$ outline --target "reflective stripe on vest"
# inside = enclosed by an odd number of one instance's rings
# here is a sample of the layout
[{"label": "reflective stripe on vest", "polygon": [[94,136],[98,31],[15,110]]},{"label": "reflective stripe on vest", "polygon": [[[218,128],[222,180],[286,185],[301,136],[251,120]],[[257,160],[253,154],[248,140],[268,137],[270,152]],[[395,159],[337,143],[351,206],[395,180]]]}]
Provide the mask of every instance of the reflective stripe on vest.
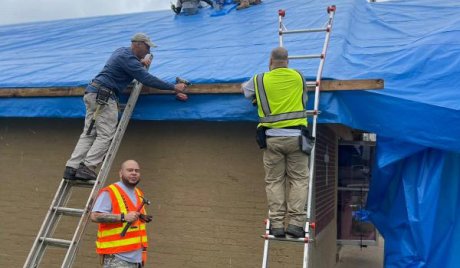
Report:
[{"label": "reflective stripe on vest", "polygon": [[255,84],[255,88],[257,92],[259,98],[260,104],[259,104],[263,112],[264,116],[259,118],[259,123],[271,123],[288,120],[295,119],[301,119],[307,117],[306,104],[308,97],[306,89],[306,84],[303,76],[299,71],[295,70],[300,76],[302,80],[303,87],[302,100],[303,111],[288,112],[276,114],[272,114],[266,92],[263,80],[264,76],[264,73],[256,75],[256,77],[254,80]]},{"label": "reflective stripe on vest", "polygon": [[[98,254],[111,254],[142,249],[147,247],[147,242],[146,224],[138,220],[131,225],[124,237],[119,236],[127,223],[100,223],[97,235],[96,250]],[[137,187],[135,189],[137,204],[133,203],[121,187],[116,184],[112,184],[102,190],[108,192],[112,203],[112,213],[115,214],[126,213],[130,211],[136,211],[137,209],[136,205],[140,205],[142,201],[140,197],[144,195]],[[142,208],[140,212],[146,214],[145,208]]]}]

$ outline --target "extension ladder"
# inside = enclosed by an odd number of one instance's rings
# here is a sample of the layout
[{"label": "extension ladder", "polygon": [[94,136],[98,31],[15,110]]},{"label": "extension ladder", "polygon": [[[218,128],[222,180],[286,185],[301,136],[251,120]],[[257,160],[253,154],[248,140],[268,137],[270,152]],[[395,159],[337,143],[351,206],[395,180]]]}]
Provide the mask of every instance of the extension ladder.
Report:
[{"label": "extension ladder", "polygon": [[[63,268],[71,267],[75,259],[81,238],[86,228],[92,207],[97,195],[103,186],[106,180],[132,114],[142,87],[141,82],[135,81],[134,87],[127,102],[113,138],[110,145],[96,180],[89,181],[71,180],[62,179],[62,180],[52,202],[23,267],[26,268],[34,268],[39,266],[42,258],[48,246],[53,247],[65,248],[67,251],[61,266]],[[68,216],[81,217],[71,240],[60,239],[52,237],[59,221],[62,216]],[[83,209],[65,207],[70,197],[72,187],[83,187],[92,188],[90,195]],[[151,58],[153,56],[149,54],[147,56]]]},{"label": "extension ladder", "polygon": [[[335,5],[327,6],[328,19],[325,27],[310,29],[288,30],[283,23],[283,19],[285,16],[285,10],[278,10],[279,32],[279,46],[283,48],[283,35],[286,34],[307,33],[320,32],[326,32],[321,54],[305,55],[289,56],[288,59],[320,59],[315,82],[306,82],[306,87],[315,87],[314,108],[307,111],[307,116],[312,116],[312,129],[311,134],[316,142],[317,118],[320,112],[318,109],[319,105],[320,86],[323,68],[332,28],[332,25],[336,9]],[[265,222],[265,234],[261,236],[265,239],[262,266],[262,268],[268,267],[268,261],[270,240],[274,240],[286,242],[293,242],[304,243],[304,247],[303,268],[307,268],[309,264],[309,256],[310,250],[309,243],[314,242],[314,230],[316,226],[314,221],[312,219],[312,195],[314,186],[313,183],[316,143],[315,141],[310,155],[309,168],[309,183],[308,200],[305,206],[307,219],[304,229],[305,231],[305,237],[299,238],[277,238],[270,234],[270,222],[268,218]]]}]

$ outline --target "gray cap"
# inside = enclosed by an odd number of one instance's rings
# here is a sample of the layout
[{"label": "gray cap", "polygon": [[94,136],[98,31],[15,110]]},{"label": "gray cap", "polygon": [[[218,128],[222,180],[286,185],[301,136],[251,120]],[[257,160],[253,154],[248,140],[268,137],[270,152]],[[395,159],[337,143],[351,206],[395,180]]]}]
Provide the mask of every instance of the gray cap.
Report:
[{"label": "gray cap", "polygon": [[151,47],[157,47],[150,39],[145,33],[137,33],[132,37],[131,41],[134,42],[144,42],[146,44]]}]

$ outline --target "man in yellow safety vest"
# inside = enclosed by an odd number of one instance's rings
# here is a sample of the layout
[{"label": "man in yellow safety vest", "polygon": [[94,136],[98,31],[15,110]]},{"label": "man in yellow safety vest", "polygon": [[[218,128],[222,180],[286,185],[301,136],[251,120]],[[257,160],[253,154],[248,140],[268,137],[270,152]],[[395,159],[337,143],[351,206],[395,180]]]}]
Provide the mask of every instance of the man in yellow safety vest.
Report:
[{"label": "man in yellow safety vest", "polygon": [[[288,53],[286,49],[279,47],[272,50],[269,67],[270,71],[256,75],[242,85],[242,90],[246,97],[257,100],[259,121],[257,135],[257,140],[263,151],[263,160],[265,172],[266,191],[269,210],[270,228],[271,234],[277,237],[285,237],[286,233],[292,237],[296,238],[305,236],[304,225],[306,221],[305,207],[308,193],[308,176],[309,171],[308,164],[309,152],[301,149],[302,133],[306,132],[307,121],[306,116],[306,108],[307,97],[305,81],[301,73],[293,69],[288,68]],[[286,214],[288,218],[288,225],[286,229],[284,225]],[[289,192],[286,192],[286,184],[289,184]]]}]

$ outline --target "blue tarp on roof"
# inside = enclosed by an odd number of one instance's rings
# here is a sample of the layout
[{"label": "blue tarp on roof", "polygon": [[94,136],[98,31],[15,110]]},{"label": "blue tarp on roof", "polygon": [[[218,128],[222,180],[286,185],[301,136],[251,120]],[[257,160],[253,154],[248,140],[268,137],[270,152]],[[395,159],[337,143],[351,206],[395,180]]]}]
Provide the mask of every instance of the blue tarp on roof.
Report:
[{"label": "blue tarp on roof", "polygon": [[[460,3],[453,0],[438,1],[415,0],[369,3],[363,0],[348,0],[326,1],[265,0],[261,5],[240,11],[232,11],[223,16],[211,16],[213,10],[205,9],[197,16],[176,16],[166,11],[5,26],[0,29],[0,88],[83,86],[100,70],[112,51],[120,46],[129,46],[130,36],[139,31],[148,33],[159,47],[154,51],[155,57],[151,73],[172,82],[176,76],[182,76],[196,83],[226,83],[246,81],[253,74],[266,71],[270,50],[278,45],[277,29],[277,9],[286,9],[285,23],[288,29],[315,28],[323,25],[327,18],[326,6],[332,4],[338,6],[323,77],[333,79],[351,79],[384,78],[385,90],[322,93],[320,123],[339,123],[378,134],[378,168],[373,177],[368,203],[371,218],[385,237],[385,267],[456,267],[460,260],[460,243],[456,243],[460,234],[458,203],[460,184],[460,78]],[[257,121],[255,109],[240,95],[193,95],[187,103],[179,103],[170,96],[141,96],[133,118],[145,120],[170,120]],[[0,98],[0,117],[83,117],[84,107],[81,98]],[[321,50],[323,34],[305,35],[285,35],[285,46],[291,54],[317,54]],[[291,61],[291,67],[299,69],[310,78],[316,74],[317,62]]]}]

